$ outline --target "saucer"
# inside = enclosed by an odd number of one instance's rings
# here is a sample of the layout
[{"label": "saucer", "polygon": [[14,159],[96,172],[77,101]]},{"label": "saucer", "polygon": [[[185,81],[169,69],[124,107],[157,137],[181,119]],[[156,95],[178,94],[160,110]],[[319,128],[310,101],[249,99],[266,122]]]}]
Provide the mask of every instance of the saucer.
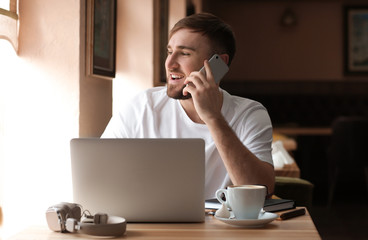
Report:
[{"label": "saucer", "polygon": [[216,217],[215,215],[215,218],[221,221],[230,225],[246,227],[260,227],[265,225],[266,224],[271,222],[277,218],[278,218],[278,215],[274,213],[266,212],[261,212],[259,215],[258,219],[235,219],[233,214],[232,212],[230,218],[224,218]]}]

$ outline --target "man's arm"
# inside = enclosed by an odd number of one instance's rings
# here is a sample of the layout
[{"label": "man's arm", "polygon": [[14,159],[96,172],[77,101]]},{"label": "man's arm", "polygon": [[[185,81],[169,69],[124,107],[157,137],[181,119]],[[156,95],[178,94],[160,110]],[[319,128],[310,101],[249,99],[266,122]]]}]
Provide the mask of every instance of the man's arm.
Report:
[{"label": "man's arm", "polygon": [[268,193],[273,193],[274,189],[274,169],[272,165],[266,162],[260,160],[251,152],[242,143],[223,117],[219,119],[213,119],[205,123],[209,128],[209,129],[226,168],[234,185],[251,184],[259,184],[266,185],[268,189]]},{"label": "man's arm", "polygon": [[257,158],[240,140],[228,124],[222,115],[221,110],[223,99],[223,97],[218,87],[215,83],[207,60],[205,63],[207,78],[197,72],[187,79],[185,83],[190,83],[184,90],[185,95],[187,91],[192,95],[194,108],[199,117],[208,127],[215,142],[217,148],[232,181],[234,185],[247,184],[259,184],[266,185],[268,189],[268,193],[273,193],[275,176],[274,175],[274,169],[272,165]]}]

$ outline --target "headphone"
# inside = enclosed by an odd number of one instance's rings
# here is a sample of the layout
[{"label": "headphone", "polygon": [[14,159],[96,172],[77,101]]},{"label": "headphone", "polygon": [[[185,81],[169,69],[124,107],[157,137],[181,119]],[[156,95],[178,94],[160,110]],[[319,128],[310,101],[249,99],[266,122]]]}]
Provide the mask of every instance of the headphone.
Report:
[{"label": "headphone", "polygon": [[88,210],[82,211],[82,206],[78,204],[72,203],[63,202],[52,206],[47,209],[46,214],[46,218],[48,226],[52,231],[65,233],[68,232],[77,232],[90,235],[99,236],[112,236],[116,237],[124,234],[126,230],[126,219],[121,217],[113,216],[109,216],[104,213],[98,213],[92,216]]}]

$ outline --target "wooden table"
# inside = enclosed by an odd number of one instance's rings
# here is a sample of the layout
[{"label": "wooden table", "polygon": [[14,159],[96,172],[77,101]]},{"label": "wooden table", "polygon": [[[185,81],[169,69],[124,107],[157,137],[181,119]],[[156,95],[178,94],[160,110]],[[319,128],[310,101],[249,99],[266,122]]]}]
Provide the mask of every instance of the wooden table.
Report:
[{"label": "wooden table", "polygon": [[[125,235],[119,238],[113,239],[161,239],[175,240],[186,239],[205,239],[209,240],[224,239],[286,239],[321,239],[319,234],[308,212],[305,215],[286,220],[275,220],[263,227],[257,228],[244,228],[231,226],[224,223],[211,216],[207,215],[204,223],[189,223],[185,224],[167,223],[127,223],[127,231]],[[27,240],[31,239],[44,240],[71,239],[75,240],[79,239],[81,240],[94,238],[87,235],[51,232],[46,225],[32,227],[25,230],[10,238],[10,240]]]},{"label": "wooden table", "polygon": [[274,133],[281,134],[289,136],[310,135],[318,135],[316,136],[325,135],[331,135],[332,133],[332,128],[330,127],[277,127],[275,128],[274,129]]}]

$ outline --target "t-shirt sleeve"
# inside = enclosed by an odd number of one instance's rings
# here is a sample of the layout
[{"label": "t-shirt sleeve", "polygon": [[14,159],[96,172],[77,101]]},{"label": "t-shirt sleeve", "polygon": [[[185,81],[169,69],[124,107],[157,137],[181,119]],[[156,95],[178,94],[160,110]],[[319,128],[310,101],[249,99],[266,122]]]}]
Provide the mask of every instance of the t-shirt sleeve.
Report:
[{"label": "t-shirt sleeve", "polygon": [[269,163],[273,165],[272,154],[272,124],[270,118],[266,109],[261,105],[255,106],[251,113],[247,114],[244,127],[242,133],[239,137],[247,148],[255,155],[261,160]]},{"label": "t-shirt sleeve", "polygon": [[114,115],[110,120],[106,128],[101,136],[101,138],[124,138],[128,137],[126,134],[125,128],[118,116]]},{"label": "t-shirt sleeve", "polygon": [[143,97],[137,95],[132,101],[124,105],[117,113],[113,115],[101,137],[102,138],[130,138],[137,137],[135,131],[140,123],[138,119],[140,114],[137,106],[145,106],[136,102]]}]

